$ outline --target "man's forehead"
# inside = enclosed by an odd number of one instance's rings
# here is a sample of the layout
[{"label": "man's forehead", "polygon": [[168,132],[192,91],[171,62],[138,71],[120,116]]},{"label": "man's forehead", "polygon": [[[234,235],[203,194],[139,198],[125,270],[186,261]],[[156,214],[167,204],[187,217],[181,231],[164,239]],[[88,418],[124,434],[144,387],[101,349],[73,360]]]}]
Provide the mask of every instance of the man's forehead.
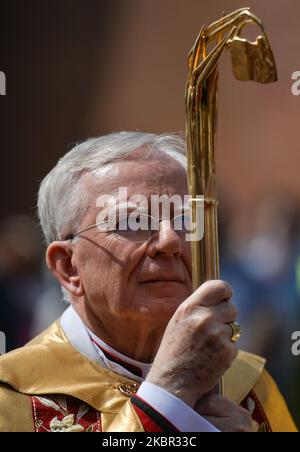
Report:
[{"label": "man's forehead", "polygon": [[129,195],[138,194],[142,194],[147,196],[153,194],[187,194],[187,182],[186,171],[179,162],[167,157],[161,160],[153,159],[147,161],[141,160],[126,160],[112,163],[100,169],[94,174],[87,174],[82,178],[86,189],[90,192],[93,197],[106,194],[116,195],[120,187],[126,187]]}]

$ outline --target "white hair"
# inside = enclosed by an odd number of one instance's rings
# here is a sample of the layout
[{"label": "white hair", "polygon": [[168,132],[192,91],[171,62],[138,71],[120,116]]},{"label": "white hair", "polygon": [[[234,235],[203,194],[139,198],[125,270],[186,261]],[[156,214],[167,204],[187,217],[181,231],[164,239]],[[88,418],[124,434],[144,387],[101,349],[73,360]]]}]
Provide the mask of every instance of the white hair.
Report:
[{"label": "white hair", "polygon": [[67,234],[75,231],[82,221],[88,206],[88,196],[79,180],[85,173],[95,173],[107,165],[125,158],[136,150],[141,148],[148,152],[154,150],[160,150],[178,162],[186,169],[186,156],[184,139],[178,134],[159,134],[136,132],[117,132],[97,138],[89,139],[77,145],[61,158],[56,165],[44,179],[41,184],[38,195],[38,215],[47,245],[56,240],[61,240]]}]

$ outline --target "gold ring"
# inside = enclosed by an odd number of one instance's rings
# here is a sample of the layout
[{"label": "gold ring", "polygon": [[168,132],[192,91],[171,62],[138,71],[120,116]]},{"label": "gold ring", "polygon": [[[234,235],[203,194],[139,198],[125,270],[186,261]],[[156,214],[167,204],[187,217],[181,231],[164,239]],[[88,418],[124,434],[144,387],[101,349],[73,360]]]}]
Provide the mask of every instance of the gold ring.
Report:
[{"label": "gold ring", "polygon": [[233,323],[229,323],[230,328],[231,326],[232,332],[232,336],[230,340],[232,343],[236,343],[240,338],[242,334],[242,330],[240,324],[237,322],[231,322]]}]

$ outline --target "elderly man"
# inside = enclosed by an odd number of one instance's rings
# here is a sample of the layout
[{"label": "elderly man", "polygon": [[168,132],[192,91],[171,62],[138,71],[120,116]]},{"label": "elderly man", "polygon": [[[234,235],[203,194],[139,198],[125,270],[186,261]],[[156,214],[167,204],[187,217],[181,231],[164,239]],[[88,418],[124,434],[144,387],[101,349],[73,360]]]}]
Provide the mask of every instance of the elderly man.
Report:
[{"label": "elderly man", "polygon": [[[160,207],[155,214],[144,204],[154,196],[166,199],[185,199],[188,193],[186,176],[184,143],[176,136],[123,132],[87,141],[77,146],[62,158],[41,184],[38,201],[39,217],[48,247],[46,255],[47,265],[62,287],[65,299],[71,303],[61,318],[46,331],[22,348],[0,358],[0,431],[48,431],[158,432],[205,432],[296,431],[284,401],[271,378],[264,369],[265,361],[259,357],[237,351],[232,329],[238,312],[231,302],[232,290],[224,281],[209,281],[192,294],[190,242],[186,238],[189,225],[184,204],[178,208],[170,203],[170,216]],[[217,395],[214,389],[224,376],[225,396]]]}]

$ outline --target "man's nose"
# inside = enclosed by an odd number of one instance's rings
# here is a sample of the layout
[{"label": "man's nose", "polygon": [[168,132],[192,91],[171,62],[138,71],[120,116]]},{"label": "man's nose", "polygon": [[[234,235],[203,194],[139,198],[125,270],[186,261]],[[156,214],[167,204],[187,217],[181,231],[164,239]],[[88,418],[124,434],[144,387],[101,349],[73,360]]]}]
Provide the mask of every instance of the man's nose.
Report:
[{"label": "man's nose", "polygon": [[154,257],[157,254],[163,254],[167,256],[181,256],[182,252],[182,239],[176,232],[170,224],[170,222],[164,221],[160,221],[160,229],[154,235],[148,246],[148,253],[150,257]]}]

